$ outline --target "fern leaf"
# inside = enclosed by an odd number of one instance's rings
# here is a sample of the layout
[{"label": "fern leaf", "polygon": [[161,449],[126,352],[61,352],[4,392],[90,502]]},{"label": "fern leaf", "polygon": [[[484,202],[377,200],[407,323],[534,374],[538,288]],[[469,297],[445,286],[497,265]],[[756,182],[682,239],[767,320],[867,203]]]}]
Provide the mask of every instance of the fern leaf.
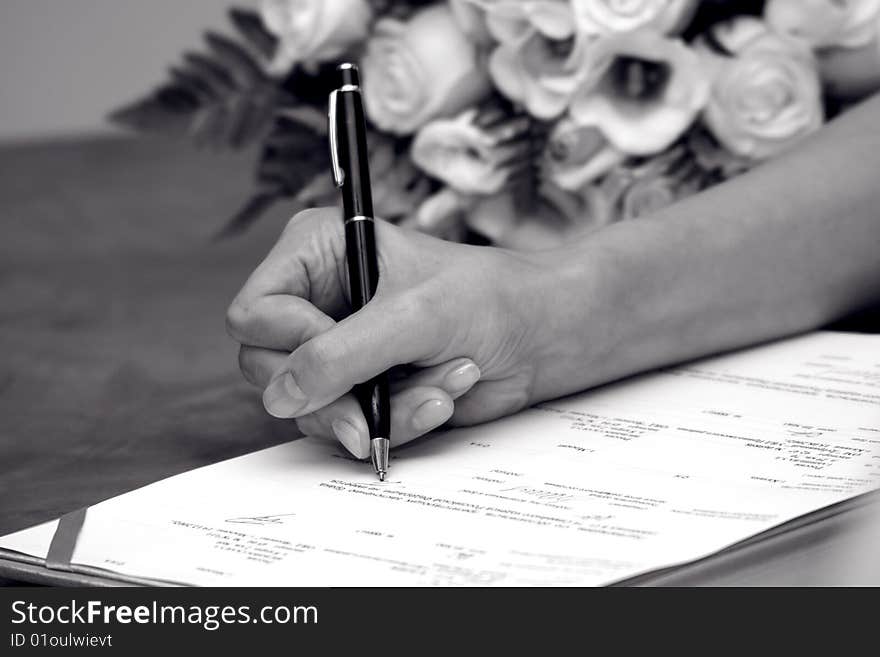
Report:
[{"label": "fern leaf", "polygon": [[210,49],[217,59],[232,76],[239,87],[255,85],[265,81],[267,77],[259,64],[247,50],[232,40],[215,32],[208,31],[204,37]]},{"label": "fern leaf", "polygon": [[285,116],[275,118],[272,130],[266,139],[257,170],[257,180],[260,191],[253,195],[219,232],[218,237],[223,238],[241,233],[249,227],[279,199],[294,197],[318,175],[325,175],[327,168],[326,144],[323,137],[316,134],[304,124]]},{"label": "fern leaf", "polygon": [[118,124],[141,131],[173,137],[190,136],[196,145],[217,148],[240,148],[252,143],[269,131],[275,110],[289,99],[278,83],[265,74],[247,50],[227,38],[214,33],[205,36],[211,52],[206,53],[190,52],[185,54],[182,63],[169,69],[169,81],[147,96],[112,113],[110,119]]},{"label": "fern leaf", "polygon": [[149,97],[114,110],[109,116],[109,120],[118,125],[141,132],[161,134],[173,137],[183,137],[187,134],[191,119],[189,113],[178,112],[171,109],[156,97]]},{"label": "fern leaf", "polygon": [[255,51],[266,59],[271,59],[276,52],[278,41],[276,37],[266,30],[260,17],[255,11],[239,8],[233,8],[229,10],[229,18],[238,32]]},{"label": "fern leaf", "polygon": [[202,103],[207,103],[217,99],[219,93],[201,78],[179,67],[173,67],[169,69],[169,75],[173,83],[179,87],[185,89]]},{"label": "fern leaf", "polygon": [[210,30],[204,37],[206,50],[185,52],[182,60],[169,69],[167,80],[151,93],[113,112],[109,117],[115,122],[134,129],[174,137],[188,137],[199,146],[214,148],[240,148],[265,138],[256,174],[258,190],[226,224],[218,236],[224,237],[242,232],[280,198],[293,197],[319,174],[326,174],[327,156],[325,139],[326,123],[325,113],[327,95],[335,83],[334,65],[307,71],[297,67],[286,79],[280,81],[267,74],[264,64],[273,58],[278,44],[276,38],[266,30],[257,12],[236,8],[230,10],[229,17],[236,31],[234,38]]},{"label": "fern leaf", "polygon": [[236,81],[225,68],[207,56],[196,52],[189,52],[184,54],[184,70],[197,78],[214,91],[217,96],[224,96],[236,90]]}]

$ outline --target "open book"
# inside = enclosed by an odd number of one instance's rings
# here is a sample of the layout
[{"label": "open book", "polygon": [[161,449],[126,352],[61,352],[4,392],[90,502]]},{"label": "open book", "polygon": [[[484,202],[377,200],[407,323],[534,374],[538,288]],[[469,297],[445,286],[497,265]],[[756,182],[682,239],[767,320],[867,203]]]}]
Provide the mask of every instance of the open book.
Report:
[{"label": "open book", "polygon": [[0,539],[5,561],[124,581],[208,585],[575,585],[611,583],[706,557],[817,511],[830,509],[878,487],[880,472],[880,337],[823,332],[653,373],[570,398],[547,403],[487,425],[438,433],[394,453],[387,482],[379,483],[368,465],[351,459],[333,443],[307,438],[176,476],[69,515]]}]

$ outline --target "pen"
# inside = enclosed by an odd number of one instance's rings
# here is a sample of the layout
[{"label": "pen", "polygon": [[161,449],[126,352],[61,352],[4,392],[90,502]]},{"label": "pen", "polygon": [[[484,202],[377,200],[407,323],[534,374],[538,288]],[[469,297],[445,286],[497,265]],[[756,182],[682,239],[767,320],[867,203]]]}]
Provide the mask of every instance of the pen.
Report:
[{"label": "pen", "polygon": [[[330,93],[328,117],[331,166],[335,185],[341,189],[345,226],[346,251],[352,308],[355,313],[365,306],[374,295],[378,282],[378,270],[364,112],[358,70],[354,64],[344,63],[337,67],[339,86]],[[388,378],[385,372],[366,382],[355,386],[354,391],[365,416],[369,430],[371,463],[380,481],[384,481],[388,470],[390,439],[390,408]]]}]

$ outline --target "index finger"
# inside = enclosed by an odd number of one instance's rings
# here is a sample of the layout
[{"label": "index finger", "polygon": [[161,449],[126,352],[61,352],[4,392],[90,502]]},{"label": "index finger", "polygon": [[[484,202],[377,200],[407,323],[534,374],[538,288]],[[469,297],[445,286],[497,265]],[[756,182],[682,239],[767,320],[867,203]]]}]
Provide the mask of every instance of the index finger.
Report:
[{"label": "index finger", "polygon": [[305,341],[334,324],[332,317],[344,314],[346,305],[339,268],[344,247],[338,212],[332,208],[301,212],[290,221],[278,241],[264,260],[251,275],[228,309],[227,316],[227,330],[232,337],[244,345],[292,351]]},{"label": "index finger", "polygon": [[289,221],[278,240],[264,259],[247,280],[236,298],[236,302],[250,303],[259,298],[271,295],[289,295],[309,300],[316,308],[333,317],[346,307],[345,291],[342,287],[345,250],[343,227],[339,208],[316,208],[300,212]]}]

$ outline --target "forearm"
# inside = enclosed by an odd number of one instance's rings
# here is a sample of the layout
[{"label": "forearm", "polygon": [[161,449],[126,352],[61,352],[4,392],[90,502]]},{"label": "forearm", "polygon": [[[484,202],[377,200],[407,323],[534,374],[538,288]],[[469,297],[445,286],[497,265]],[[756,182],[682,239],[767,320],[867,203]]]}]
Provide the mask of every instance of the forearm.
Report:
[{"label": "forearm", "polygon": [[583,314],[572,327],[585,353],[578,370],[550,376],[549,386],[562,386],[576,378],[578,387],[586,387],[659,366],[816,328],[845,314],[880,300],[880,128],[880,98],[874,98],[840,118],[797,150],[736,179],[673,206],[654,217],[613,225],[554,256],[565,262],[564,293],[579,300]]}]

